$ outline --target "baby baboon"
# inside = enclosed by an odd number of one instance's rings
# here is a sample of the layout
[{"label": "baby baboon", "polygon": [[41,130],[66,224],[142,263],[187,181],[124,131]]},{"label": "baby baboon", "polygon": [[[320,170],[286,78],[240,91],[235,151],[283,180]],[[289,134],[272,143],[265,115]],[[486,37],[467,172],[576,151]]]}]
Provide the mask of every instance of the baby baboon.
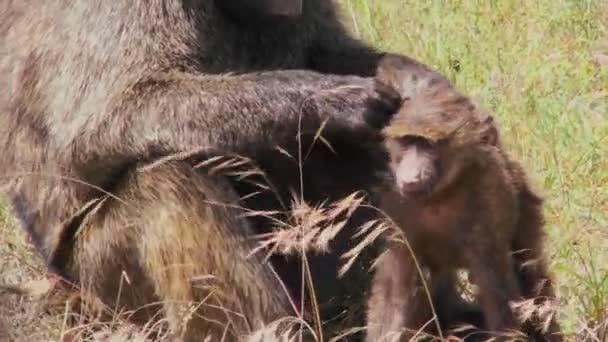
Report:
[{"label": "baby baboon", "polygon": [[[402,329],[410,329],[403,337],[410,336],[432,318],[415,263],[415,258],[430,275],[425,278],[433,295],[437,295],[436,283],[449,279],[459,267],[468,269],[479,288],[478,298],[485,320],[483,327],[492,332],[516,331],[523,328],[509,305],[510,301],[536,298],[540,301],[554,298],[552,282],[543,257],[542,240],[543,234],[542,199],[529,188],[523,168],[506,155],[500,145],[498,131],[492,116],[482,114],[472,106],[461,106],[466,99],[455,92],[447,92],[437,89],[443,95],[437,98],[431,90],[427,99],[424,95],[409,99],[384,130],[394,181],[393,188],[383,199],[382,207],[403,231],[412,251],[404,244],[395,242],[380,260],[369,303],[369,341],[379,341],[380,336]],[[553,319],[546,333],[540,331],[540,321],[525,329],[529,336],[538,340],[561,341],[558,324]]]},{"label": "baby baboon", "polygon": [[[156,310],[148,304],[158,302],[177,333],[183,331],[185,339],[203,340],[205,336],[239,335],[292,312],[288,296],[301,293],[301,258],[272,258],[270,264],[259,256],[250,257],[254,235],[272,231],[273,220],[261,218],[244,218],[243,211],[283,211],[294,195],[312,204],[336,200],[358,190],[373,193],[388,165],[379,129],[397,111],[401,99],[374,78],[377,66],[383,58],[395,59],[405,76],[415,73],[423,78],[443,79],[441,75],[408,58],[375,50],[350,36],[339,22],[332,0],[127,0],[105,1],[73,0],[4,0],[0,2],[0,168],[12,208],[50,268],[71,282],[90,289],[112,307],[139,311],[132,317],[146,319]],[[330,244],[331,253],[307,256],[318,302],[326,308],[321,314],[323,321],[344,310],[344,303],[360,301],[368,279],[366,257],[342,279],[336,277],[341,254],[350,248],[353,228],[373,215],[359,212]],[[188,161],[169,163],[157,168],[139,168],[161,157],[200,150],[202,156],[241,155],[255,161],[275,186],[278,196],[262,195],[239,200],[253,191],[245,184],[192,167]],[[276,149],[277,145],[295,157],[299,148],[310,151],[301,168]],[[324,146],[310,148],[320,127],[332,150]],[[205,301],[205,305],[194,306],[194,315],[183,314],[187,302]],[[198,283],[211,275],[217,279],[213,285]],[[183,329],[179,316],[192,318]],[[410,82],[410,77],[389,84],[395,86]],[[222,291],[211,290],[223,284]]]}]

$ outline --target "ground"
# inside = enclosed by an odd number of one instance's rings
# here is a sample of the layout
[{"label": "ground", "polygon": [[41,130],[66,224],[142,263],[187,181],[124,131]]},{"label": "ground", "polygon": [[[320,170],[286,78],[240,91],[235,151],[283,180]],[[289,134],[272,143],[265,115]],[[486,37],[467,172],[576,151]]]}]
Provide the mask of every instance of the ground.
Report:
[{"label": "ground", "polygon": [[[342,0],[344,18],[356,35],[379,47],[408,54],[442,71],[462,90],[473,97],[478,104],[495,113],[508,151],[524,163],[535,188],[546,198],[547,246],[551,269],[557,280],[560,303],[559,320],[571,341],[608,341],[608,183],[608,4],[601,0],[454,0],[450,1],[382,0]],[[43,315],[44,309],[39,302],[0,293],[0,316],[14,341],[39,341],[56,340],[62,329],[61,311]],[[42,277],[44,272],[11,218],[6,215],[0,228],[0,284],[14,284]],[[0,342],[3,337],[0,321]]]}]

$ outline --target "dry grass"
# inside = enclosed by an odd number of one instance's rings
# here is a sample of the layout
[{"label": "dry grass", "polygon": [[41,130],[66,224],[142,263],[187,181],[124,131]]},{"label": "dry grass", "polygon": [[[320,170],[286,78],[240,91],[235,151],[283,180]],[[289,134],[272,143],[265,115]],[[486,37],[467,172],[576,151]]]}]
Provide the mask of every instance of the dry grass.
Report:
[{"label": "dry grass", "polygon": [[[341,0],[345,10],[345,17],[356,34],[378,46],[411,55],[438,68],[480,104],[495,112],[510,152],[524,163],[535,185],[545,195],[548,239],[547,244],[551,268],[557,279],[560,302],[559,320],[570,341],[608,341],[608,148],[608,5],[600,0],[509,0],[499,1],[465,0],[446,1],[386,0],[373,2],[362,0]],[[66,331],[64,303],[55,296],[47,296],[49,283],[33,282],[28,289],[33,296],[22,296],[0,290],[0,342],[6,337],[6,329],[13,341],[56,341]],[[267,237],[265,241],[282,251],[292,253],[304,247],[323,249],[343,224],[343,220],[354,206],[360,205],[360,198],[355,194],[341,202],[321,208],[312,208],[296,200],[292,219],[281,234]],[[0,284],[21,284],[46,277],[45,273],[22,233],[10,218],[4,217],[0,229]],[[81,331],[99,330],[89,340],[120,341],[142,341],[159,327],[151,326],[141,329],[122,322],[120,315],[112,315],[110,320],[76,324]],[[251,341],[265,341],[286,326],[277,322],[251,336]],[[380,222],[373,222],[362,228],[362,247],[381,229],[389,229]],[[285,341],[298,339],[298,334],[283,336]],[[359,248],[345,258],[345,264],[358,253]],[[523,302],[522,315],[530,313]],[[76,330],[67,335],[76,337]],[[305,327],[312,332],[316,327]],[[58,297],[63,300],[69,293]]]}]

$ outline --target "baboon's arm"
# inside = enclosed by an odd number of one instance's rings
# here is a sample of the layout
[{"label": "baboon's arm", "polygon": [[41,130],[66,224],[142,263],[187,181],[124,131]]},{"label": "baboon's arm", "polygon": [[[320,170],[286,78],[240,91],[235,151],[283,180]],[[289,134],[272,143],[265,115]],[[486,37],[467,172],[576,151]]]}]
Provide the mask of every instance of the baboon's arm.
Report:
[{"label": "baboon's arm", "polygon": [[395,73],[399,73],[399,83],[404,82],[406,84],[390,84],[398,88],[408,88],[418,86],[424,82],[443,82],[449,85],[448,80],[437,71],[422,63],[404,55],[378,50],[351,36],[340,22],[334,20],[327,20],[316,43],[311,49],[311,68],[325,73],[342,74],[349,74],[363,76],[377,76],[381,65]]},{"label": "baboon's arm", "polygon": [[380,61],[386,53],[377,50],[346,34],[343,29],[337,28],[326,32],[334,31],[330,34],[322,35],[317,43],[313,45],[311,52],[311,67],[316,70],[326,73],[343,74],[348,74],[364,76],[374,76]]},{"label": "baboon's arm", "polygon": [[161,155],[198,149],[215,151],[220,150],[240,153],[251,148],[272,148],[286,139],[295,139],[298,129],[313,134],[321,125],[324,120],[328,121],[326,129],[336,129],[343,132],[349,129],[369,129],[366,116],[390,116],[399,107],[399,99],[396,93],[387,92],[393,96],[385,97],[381,87],[371,78],[348,76],[324,75],[308,71],[278,71],[231,76],[202,76],[182,75],[148,80],[130,88],[127,102],[117,103],[116,108],[121,112],[92,116],[71,144],[73,153],[84,162],[92,158],[109,161],[126,160],[136,160],[148,157],[151,153]]},{"label": "baboon's arm", "polygon": [[[432,70],[423,64],[407,56],[377,50],[345,34],[346,35],[329,35],[321,40],[311,54],[312,66],[315,70],[327,73],[342,74],[348,74],[371,77],[375,76],[378,68],[383,59],[388,57],[398,59],[402,64],[407,66],[413,70],[428,71]],[[444,77],[433,71],[437,76]]]}]

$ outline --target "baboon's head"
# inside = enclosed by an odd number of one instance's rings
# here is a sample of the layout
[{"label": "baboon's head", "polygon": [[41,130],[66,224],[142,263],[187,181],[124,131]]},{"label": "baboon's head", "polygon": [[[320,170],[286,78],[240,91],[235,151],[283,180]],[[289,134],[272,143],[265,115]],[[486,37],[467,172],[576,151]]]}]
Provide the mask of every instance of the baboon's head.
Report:
[{"label": "baboon's head", "polygon": [[478,156],[482,148],[498,144],[498,132],[492,116],[476,112],[472,107],[470,111],[462,112],[447,112],[440,110],[441,106],[434,107],[432,102],[427,102],[422,99],[423,103],[417,103],[414,99],[410,104],[406,101],[400,112],[396,114],[389,125],[384,129],[385,141],[390,157],[391,168],[398,191],[404,197],[410,199],[428,198],[455,183],[464,172],[471,167],[484,160]]},{"label": "baboon's head", "polygon": [[302,13],[303,9],[303,2],[308,0],[215,0],[217,5],[230,16],[231,16],[242,22],[251,22],[258,23],[262,21],[281,19],[286,19],[299,17]]}]

